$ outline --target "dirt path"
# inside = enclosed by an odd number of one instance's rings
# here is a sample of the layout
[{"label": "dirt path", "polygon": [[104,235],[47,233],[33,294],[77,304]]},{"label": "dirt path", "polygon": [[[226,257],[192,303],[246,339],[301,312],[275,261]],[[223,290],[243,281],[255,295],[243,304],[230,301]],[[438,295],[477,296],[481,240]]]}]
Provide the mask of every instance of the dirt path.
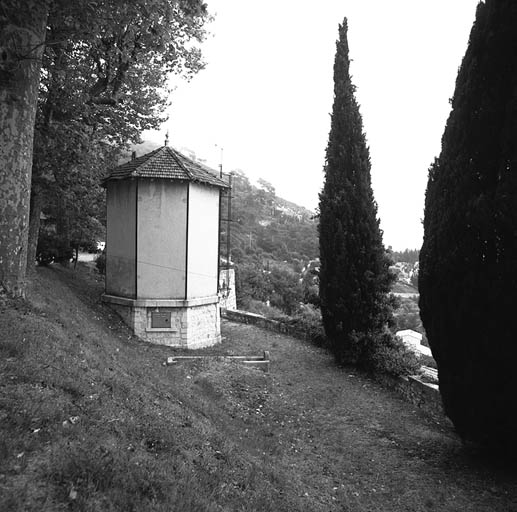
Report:
[{"label": "dirt path", "polygon": [[[441,511],[506,512],[517,511],[517,481],[515,473],[463,447],[446,421],[438,423],[411,405],[352,369],[338,368],[326,352],[302,341],[251,326],[222,321],[224,341],[220,346],[197,352],[203,354],[259,354],[268,349],[272,360],[270,374],[229,362],[200,362],[163,366],[165,358],[179,351],[145,344],[133,337],[116,316],[99,301],[103,281],[83,266],[76,273],[58,268],[41,270],[31,286],[30,309],[3,309],[0,324],[10,357],[0,361],[0,374],[13,379],[3,390],[10,401],[0,403],[0,419],[17,416],[13,428],[6,431],[15,446],[0,442],[0,490],[11,493],[11,510],[196,510],[347,511],[360,512]],[[88,468],[97,468],[97,447],[110,456],[110,485],[99,484]],[[151,467],[145,489],[149,496],[138,491],[143,476],[135,468]],[[78,415],[81,419],[76,426],[62,427],[63,420]],[[37,418],[23,412],[32,407],[42,409]],[[86,460],[74,475],[78,454]],[[15,349],[30,339],[34,339],[26,349]],[[76,488],[79,498],[69,498]]]}]

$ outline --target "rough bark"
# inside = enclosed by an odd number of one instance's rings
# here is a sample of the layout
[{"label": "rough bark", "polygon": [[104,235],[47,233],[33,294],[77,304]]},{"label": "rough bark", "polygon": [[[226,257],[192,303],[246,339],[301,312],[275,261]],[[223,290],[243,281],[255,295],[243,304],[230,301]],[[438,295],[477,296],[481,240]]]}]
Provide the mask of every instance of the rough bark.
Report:
[{"label": "rough bark", "polygon": [[15,296],[23,296],[25,292],[25,280],[26,270],[33,141],[34,129],[42,55],[44,47],[48,2],[40,0],[25,0],[21,1],[5,0],[2,4],[2,15],[0,19],[0,195],[0,285],[9,293]]}]

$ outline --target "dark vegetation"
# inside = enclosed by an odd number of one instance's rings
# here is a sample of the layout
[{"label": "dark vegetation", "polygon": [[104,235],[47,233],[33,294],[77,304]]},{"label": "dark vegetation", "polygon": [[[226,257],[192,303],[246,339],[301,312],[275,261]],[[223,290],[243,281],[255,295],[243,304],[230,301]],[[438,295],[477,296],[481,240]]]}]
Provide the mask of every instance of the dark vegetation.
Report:
[{"label": "dark vegetation", "polygon": [[[140,0],[133,2],[83,2],[73,3],[54,0],[49,3],[46,43],[43,57],[35,126],[28,259],[29,269],[37,261],[44,264],[53,261],[65,263],[81,248],[86,248],[105,238],[105,194],[99,181],[132,144],[139,142],[143,130],[157,128],[165,120],[162,113],[167,104],[168,80],[171,73],[190,77],[203,66],[198,48],[192,42],[204,38],[203,25],[208,16],[205,4],[196,0],[173,2],[166,0]],[[40,216],[44,219],[40,231]]]},{"label": "dark vegetation", "polygon": [[419,261],[419,249],[406,249],[402,251],[394,251],[389,249],[392,260],[396,263],[399,262],[403,262],[408,263],[413,265]]},{"label": "dark vegetation", "polygon": [[467,50],[458,74],[451,112],[443,135],[441,153],[430,168],[426,197],[424,227],[424,242],[420,255],[420,308],[428,339],[438,365],[441,391],[445,410],[462,438],[517,454],[517,401],[517,376],[514,363],[517,356],[514,327],[509,320],[514,316],[517,299],[517,163],[517,62],[517,3],[511,0],[487,0],[479,3]]},{"label": "dark vegetation", "polygon": [[413,356],[406,351],[401,341],[393,336],[387,327],[393,324],[393,311],[395,304],[390,292],[395,276],[389,269],[391,261],[384,247],[371,185],[369,152],[364,135],[362,121],[349,72],[349,53],[347,37],[347,22],[346,17],[339,30],[334,67],[334,101],[329,138],[326,155],[324,188],[320,195],[319,241],[321,265],[319,276],[319,293],[323,324],[331,348],[338,361],[355,364],[374,371],[385,370],[390,372],[395,368],[407,368],[418,365]]}]

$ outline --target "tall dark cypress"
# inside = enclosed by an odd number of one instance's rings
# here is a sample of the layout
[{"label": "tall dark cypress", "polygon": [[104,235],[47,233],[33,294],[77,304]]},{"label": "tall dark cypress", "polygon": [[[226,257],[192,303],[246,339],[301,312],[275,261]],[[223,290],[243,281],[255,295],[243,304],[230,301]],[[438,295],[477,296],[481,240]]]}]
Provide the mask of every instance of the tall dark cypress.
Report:
[{"label": "tall dark cypress", "polygon": [[359,107],[354,96],[355,89],[350,79],[347,33],[347,22],[346,17],[339,30],[334,67],[334,101],[328,145],[326,151],[325,180],[319,203],[320,214],[319,235],[321,267],[320,272],[320,293],[322,317],[326,333],[336,357],[341,361],[360,362],[365,347],[357,346],[357,339],[366,334],[381,330],[391,314],[386,297],[393,279],[389,271],[389,262],[382,241],[376,207],[371,186],[369,149],[366,144]]},{"label": "tall dark cypress", "polygon": [[517,450],[517,338],[514,320],[517,310],[517,3],[513,0],[487,0],[479,4],[466,53],[458,74],[451,112],[443,135],[441,153],[430,169],[425,204],[424,241],[420,255],[420,305],[422,318],[433,354],[438,364],[441,393],[445,410],[461,436],[479,443]]}]

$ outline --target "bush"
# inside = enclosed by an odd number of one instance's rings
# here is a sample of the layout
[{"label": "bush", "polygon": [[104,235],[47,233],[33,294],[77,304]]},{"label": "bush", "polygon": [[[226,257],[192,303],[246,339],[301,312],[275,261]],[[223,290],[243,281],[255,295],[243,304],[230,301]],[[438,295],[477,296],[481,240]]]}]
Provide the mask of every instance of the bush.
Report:
[{"label": "bush", "polygon": [[423,354],[420,358],[420,362],[422,366],[426,366],[432,368],[437,369],[437,364],[434,358],[430,356]]},{"label": "bush", "polygon": [[100,253],[99,253],[95,260],[95,264],[100,274],[104,275],[105,271],[106,263],[106,255],[104,251]]},{"label": "bush", "polygon": [[46,233],[44,232],[39,235],[36,253],[36,258],[39,265],[45,266],[55,262],[67,265],[73,257],[73,250],[67,242],[53,233]]},{"label": "bush", "polygon": [[[277,265],[265,268],[261,265],[248,263],[236,266],[236,287],[239,292],[237,300],[239,309],[244,309],[252,312],[252,305],[257,301],[264,302],[269,301],[271,305],[281,311],[285,314],[290,315],[296,310],[303,297],[302,291],[298,275],[289,269],[283,268]],[[260,310],[259,313],[269,317],[268,313],[262,313]]]},{"label": "bush", "polygon": [[36,255],[36,259],[39,265],[46,266],[54,262],[58,255],[58,252],[51,242],[50,238],[46,235],[40,236],[37,246]]},{"label": "bush", "polygon": [[378,333],[368,333],[364,335],[354,332],[351,345],[355,348],[355,352],[350,355],[355,358],[355,361],[351,361],[367,371],[374,373],[381,373],[396,376],[403,376],[412,375],[417,372],[421,365],[419,358],[411,351],[406,348],[401,339],[392,334],[389,330]]},{"label": "bush", "polygon": [[293,328],[295,332],[302,334],[304,338],[308,339],[318,346],[325,346],[327,343],[322,321],[321,313],[319,309],[310,304],[302,304],[297,312],[289,321],[289,325]]}]

